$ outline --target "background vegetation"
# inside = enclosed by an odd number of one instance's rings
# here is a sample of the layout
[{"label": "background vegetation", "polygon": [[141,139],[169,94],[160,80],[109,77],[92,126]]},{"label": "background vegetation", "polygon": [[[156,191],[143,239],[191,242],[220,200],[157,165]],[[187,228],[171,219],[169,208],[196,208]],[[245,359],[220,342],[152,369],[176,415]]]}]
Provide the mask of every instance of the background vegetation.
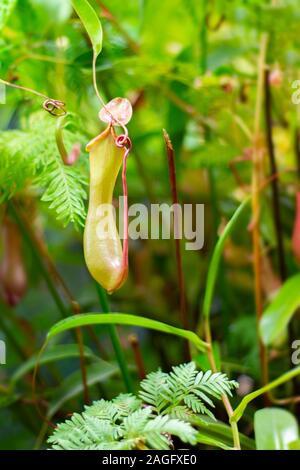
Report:
[{"label": "background vegetation", "polygon": [[[81,312],[124,312],[194,331],[210,343],[207,319],[210,315],[215,366],[241,385],[230,401],[235,409],[242,397],[291,370],[292,341],[300,339],[298,262],[300,258],[299,228],[300,208],[295,205],[300,176],[299,107],[292,102],[293,82],[299,78],[300,46],[299,32],[300,6],[299,1],[217,0],[130,0],[90,1],[103,24],[103,49],[96,65],[98,86],[105,102],[117,96],[129,98],[135,111],[128,128],[134,146],[128,160],[129,203],[172,202],[168,163],[162,129],[169,133],[174,149],[180,203],[205,203],[205,245],[201,251],[185,251],[182,245],[182,271],[178,268],[174,240],[131,241],[129,249],[129,277],[125,285],[107,300],[97,289],[86,269],[82,251],[82,230],[86,215],[88,191],[88,157],[84,145],[103,128],[98,118],[99,104],[92,85],[92,49],[90,39],[69,0],[2,0],[0,7],[0,78],[8,82],[39,91],[44,97],[6,86],[6,102],[0,106],[0,186],[2,246],[0,320],[0,337],[7,343],[7,365],[0,365],[0,449],[27,449],[43,447],[49,429],[44,417],[56,423],[65,419],[72,411],[82,412],[83,404],[102,399],[110,400],[127,390],[111,341],[116,331],[106,325],[93,325],[58,336],[41,357],[34,398],[31,387],[36,356],[50,328],[60,319]],[[184,338],[134,326],[118,326],[121,346],[132,380],[131,390],[137,391],[142,377],[160,368],[167,373],[172,367],[191,360]],[[272,447],[277,439],[262,443],[270,421],[255,412],[271,405],[294,414],[282,416],[278,410],[267,410],[273,423],[285,422],[298,446],[299,379],[287,380],[282,387],[259,397],[245,409],[238,428],[243,432],[242,447],[254,447],[254,423],[258,448]],[[80,156],[73,165],[66,165],[57,146],[58,119],[41,108],[47,96],[64,102],[69,115],[62,132],[67,152],[81,145]],[[242,210],[224,244],[212,300],[207,289],[210,262],[217,239],[239,205],[251,194],[252,198]],[[230,427],[203,431],[199,446],[213,448],[217,442],[202,439],[207,433],[222,446],[232,447]],[[213,369],[205,354],[192,347],[192,357],[199,370]],[[229,423],[225,409],[219,401],[213,414],[220,420]],[[77,342],[84,345],[85,360],[79,358]],[[291,442],[280,442],[279,448],[287,448]],[[193,431],[187,445],[195,445]],[[149,445],[165,445],[152,439]],[[116,194],[122,193],[119,180]],[[84,386],[84,369],[88,386]]]}]

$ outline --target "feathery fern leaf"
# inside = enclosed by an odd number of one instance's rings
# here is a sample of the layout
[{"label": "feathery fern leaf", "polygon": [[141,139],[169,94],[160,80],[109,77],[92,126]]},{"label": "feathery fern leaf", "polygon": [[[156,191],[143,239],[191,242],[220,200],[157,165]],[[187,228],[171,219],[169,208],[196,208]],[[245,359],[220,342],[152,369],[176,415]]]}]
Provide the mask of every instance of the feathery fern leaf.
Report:
[{"label": "feathery fern leaf", "polygon": [[[33,185],[42,192],[41,200],[47,202],[50,209],[55,211],[58,219],[62,221],[64,225],[71,223],[78,227],[84,224],[86,210],[84,202],[87,196],[86,190],[87,180],[87,158],[82,156],[74,166],[66,166],[62,160],[57,148],[55,138],[55,118],[36,112],[31,118],[25,129],[0,132],[0,151],[1,155],[0,164],[0,201],[4,201],[21,191],[29,185]],[[86,140],[78,130],[74,127],[64,129],[64,142],[67,149],[71,149],[75,143],[82,143]]]},{"label": "feathery fern leaf", "polygon": [[53,449],[111,450],[149,449],[166,450],[172,448],[172,436],[178,437],[182,442],[194,445],[199,441],[199,434],[195,424],[199,414],[206,414],[213,418],[213,414],[205,405],[214,406],[212,398],[219,398],[224,394],[231,394],[231,390],[237,386],[236,382],[230,381],[225,374],[208,372],[204,374],[196,370],[195,364],[191,362],[173,368],[172,372],[168,374],[161,371],[150,373],[142,383],[139,398],[131,394],[122,394],[111,401],[101,400],[95,402],[90,406],[86,406],[84,412],[80,415],[75,413],[71,419],[59,425],[48,441]]},{"label": "feathery fern leaf", "polygon": [[141,384],[142,390],[139,395],[147,404],[151,405],[156,413],[180,416],[180,413],[186,413],[186,409],[184,405],[194,413],[205,414],[213,418],[212,412],[208,409],[206,405],[215,407],[211,397],[218,399],[224,394],[231,395],[231,390],[237,387],[237,383],[233,381],[229,381],[225,374],[208,371],[204,374],[197,371],[194,362],[173,367],[171,374],[165,374],[160,371],[150,374]]}]

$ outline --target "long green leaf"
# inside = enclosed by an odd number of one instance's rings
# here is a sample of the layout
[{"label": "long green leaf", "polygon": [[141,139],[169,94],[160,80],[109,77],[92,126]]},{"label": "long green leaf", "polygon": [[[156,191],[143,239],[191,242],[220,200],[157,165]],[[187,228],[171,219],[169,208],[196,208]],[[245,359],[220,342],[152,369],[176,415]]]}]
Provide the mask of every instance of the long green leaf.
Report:
[{"label": "long green leaf", "polygon": [[[81,371],[76,371],[68,376],[63,382],[55,391],[50,404],[47,415],[49,420],[68,400],[69,400],[81,394],[83,390]],[[118,373],[119,369],[117,365],[113,365],[99,359],[97,363],[92,364],[87,367],[87,384],[89,387],[100,382],[105,382],[109,378]]]},{"label": "long green leaf", "polygon": [[291,443],[299,438],[298,426],[297,421],[291,413],[285,410],[278,408],[264,408],[256,412],[254,418],[254,423],[255,437],[257,450],[288,450]]},{"label": "long green leaf", "polygon": [[178,328],[164,323],[140,316],[120,313],[108,313],[104,315],[100,313],[87,313],[79,315],[72,316],[59,322],[52,327],[48,333],[47,337],[47,341],[58,334],[73,328],[90,325],[101,324],[114,324],[134,326],[147,328],[178,336],[186,339],[195,345],[198,350],[203,351],[207,350],[207,344],[198,337],[194,332]]},{"label": "long green leaf", "polygon": [[297,274],[286,281],[280,289],[274,299],[264,312],[260,324],[260,331],[262,339],[265,345],[270,345],[285,332],[287,326],[293,315],[300,304],[300,274]]},{"label": "long green leaf", "polygon": [[232,448],[228,446],[221,441],[218,440],[210,437],[208,437],[200,433],[198,433],[197,436],[197,441],[198,443],[223,449],[224,450],[229,450]]},{"label": "long green leaf", "polygon": [[94,53],[97,57],[99,55],[102,49],[103,32],[100,20],[95,11],[87,0],[72,0],[72,5],[79,17],[87,32],[92,44]]},{"label": "long green leaf", "polygon": [[[222,443],[228,447],[232,446],[232,431],[229,425],[226,424],[219,421],[215,421],[208,417],[201,417],[197,416],[192,418],[191,423],[198,428],[202,435],[206,436],[207,438],[211,438],[217,441]],[[254,440],[248,437],[241,433],[239,433],[240,441],[243,450],[255,450],[255,444]]]},{"label": "long green leaf", "polygon": [[219,268],[220,262],[224,247],[225,242],[227,238],[233,230],[240,216],[249,202],[251,198],[247,198],[240,205],[234,213],[232,217],[226,226],[224,230],[219,238],[214,250],[209,267],[205,292],[204,296],[203,313],[204,317],[209,317],[210,314],[214,291]]},{"label": "long green leaf", "polygon": [[245,396],[242,400],[238,406],[234,411],[231,417],[231,422],[238,422],[242,416],[247,406],[251,401],[265,393],[281,385],[286,382],[291,380],[295,377],[300,374],[300,366],[295,368],[282,375],[278,378],[261,388]]},{"label": "long green leaf", "polygon": [[[58,345],[51,347],[51,349],[47,350],[39,360],[39,366],[56,361],[80,356],[78,345],[72,344],[67,344],[65,345]],[[20,366],[14,373],[11,379],[11,383],[14,384],[19,380],[26,374],[32,370],[33,370],[36,365],[38,359],[38,355],[34,355]],[[93,358],[98,360],[98,358],[89,348],[85,347],[83,353],[86,358]]]}]

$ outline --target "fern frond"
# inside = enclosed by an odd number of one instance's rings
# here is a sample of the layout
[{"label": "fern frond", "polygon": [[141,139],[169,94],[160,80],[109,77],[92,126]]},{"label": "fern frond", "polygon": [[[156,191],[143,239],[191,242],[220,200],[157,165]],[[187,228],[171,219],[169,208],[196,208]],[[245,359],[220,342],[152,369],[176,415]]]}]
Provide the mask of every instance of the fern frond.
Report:
[{"label": "fern frond", "polygon": [[168,391],[168,374],[164,373],[160,370],[159,371],[148,374],[146,379],[143,380],[140,385],[142,390],[139,393],[139,397],[146,403],[152,406],[154,410],[158,413],[162,411],[166,404],[165,393],[169,392]]},{"label": "fern frond", "polygon": [[129,394],[122,394],[111,401],[99,400],[90,406],[86,406],[84,412],[80,415],[75,413],[71,419],[59,425],[48,441],[54,449],[59,450],[63,449],[70,450],[76,449],[89,450],[113,450],[148,449],[167,450],[173,447],[172,436],[176,436],[183,442],[195,445],[199,439],[199,433],[196,427],[201,415],[207,415],[214,419],[213,415],[206,405],[213,407],[212,397],[219,398],[224,394],[231,394],[231,390],[237,386],[236,382],[229,380],[225,374],[208,372],[197,372],[194,362],[173,367],[171,374],[164,373],[160,370],[147,376],[142,382],[139,397]]},{"label": "fern frond", "polygon": [[[84,225],[86,211],[85,206],[87,178],[87,157],[82,155],[74,166],[66,166],[62,160],[57,148],[55,138],[55,119],[40,113],[36,113],[30,117],[29,124],[22,130],[5,131],[0,134],[0,202],[10,198],[30,185],[34,185],[42,194],[41,200],[47,202],[50,209],[55,211],[58,219],[62,221],[64,226],[71,222],[77,227]],[[71,149],[75,143],[82,143],[86,140],[74,126],[64,130],[64,141],[67,149]]]},{"label": "fern frond", "polygon": [[81,415],[75,413],[69,421],[68,419],[65,423],[58,425],[58,426],[54,434],[49,438],[48,442],[54,445],[51,448],[59,450],[73,450],[75,449],[90,450],[106,442],[112,442],[117,440],[119,436],[119,429],[108,421],[106,420],[102,420],[84,413]]},{"label": "fern frond", "polygon": [[[35,176],[37,170],[35,162],[31,157],[31,153],[23,150],[28,148],[28,136],[25,132],[17,130],[13,131],[0,132],[0,203],[11,197],[26,186],[27,181]],[[36,139],[31,143],[34,146]]]},{"label": "fern frond", "polygon": [[182,421],[178,419],[172,419],[167,415],[162,416],[158,416],[152,420],[147,423],[144,429],[144,434],[146,437],[146,439],[150,444],[153,439],[157,440],[160,434],[167,434],[171,435],[176,436],[186,443],[192,444],[196,444],[196,434],[197,434],[190,424]]},{"label": "fern frond", "polygon": [[140,396],[147,404],[151,405],[156,413],[176,416],[186,411],[184,405],[194,413],[205,414],[213,418],[213,415],[207,406],[214,407],[212,397],[220,399],[223,394],[227,395],[231,395],[231,390],[237,386],[237,382],[229,381],[225,374],[217,373],[213,374],[210,370],[205,373],[197,371],[195,363],[191,362],[177,366],[173,368],[170,374],[164,374],[161,372],[150,374],[141,384],[142,392],[140,392]]},{"label": "fern frond", "polygon": [[115,422],[117,419],[118,415],[118,411],[116,406],[112,403],[106,400],[102,399],[98,401],[96,401],[90,406],[85,406],[85,415],[89,416],[93,416],[101,420],[105,420]]},{"label": "fern frond", "polygon": [[87,196],[84,187],[86,184],[86,180],[82,178],[81,172],[78,168],[74,168],[63,165],[60,162],[58,158],[49,164],[43,172],[41,176],[36,179],[36,183],[44,187],[45,191],[42,196],[41,201],[49,203],[49,209],[55,210],[57,215],[57,219],[63,221],[63,225],[65,226],[71,222],[78,226],[84,226],[85,207],[84,202]]},{"label": "fern frond", "polygon": [[99,419],[107,420],[115,422],[124,418],[130,414],[141,408],[142,402],[135,396],[131,394],[121,394],[111,401],[102,400],[96,401],[90,406],[85,406],[85,413],[88,415],[97,417]]},{"label": "fern frond", "polygon": [[142,402],[135,396],[131,394],[120,394],[120,395],[113,399],[112,402],[113,404],[117,409],[118,418],[122,418],[125,417],[139,409],[142,405]]}]

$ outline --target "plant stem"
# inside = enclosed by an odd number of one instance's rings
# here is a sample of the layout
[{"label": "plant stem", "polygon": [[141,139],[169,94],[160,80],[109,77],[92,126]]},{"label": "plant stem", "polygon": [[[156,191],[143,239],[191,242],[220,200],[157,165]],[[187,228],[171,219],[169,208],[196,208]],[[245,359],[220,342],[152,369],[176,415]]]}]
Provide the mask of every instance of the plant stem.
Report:
[{"label": "plant stem", "polygon": [[131,334],[128,339],[133,351],[134,356],[137,369],[138,373],[139,379],[142,380],[146,377],[146,374],[144,362],[142,355],[140,346],[139,341],[137,335],[133,334]]},{"label": "plant stem", "polygon": [[[186,300],[185,284],[182,263],[182,259],[180,239],[180,235],[182,231],[182,227],[179,227],[178,206],[178,197],[175,165],[174,150],[169,136],[165,129],[163,130],[163,134],[165,142],[168,160],[169,175],[172,197],[172,202],[174,206],[174,233],[176,256],[177,275],[178,279],[180,302],[180,318],[181,324],[184,329],[189,329],[189,323]],[[185,360],[190,360],[189,344],[185,341]]]},{"label": "plant stem", "polygon": [[265,73],[265,64],[268,36],[265,32],[261,37],[260,51],[258,65],[258,69],[257,90],[255,112],[254,130],[253,153],[252,188],[252,220],[251,224],[253,248],[253,259],[255,282],[255,299],[256,311],[257,337],[259,344],[261,372],[262,383],[265,384],[268,382],[268,362],[267,351],[263,343],[260,338],[259,329],[259,324],[263,311],[262,285],[261,278],[261,250],[260,227],[260,190],[262,175],[263,151],[260,128],[261,124],[261,116],[263,101],[263,96]]},{"label": "plant stem", "polygon": [[[237,427],[236,423],[230,421],[233,415],[233,410],[229,399],[226,395],[222,395],[222,400],[228,416],[230,423],[231,427],[234,446],[236,449],[241,450],[239,435],[238,427]],[[205,336],[205,340],[209,346],[207,350],[207,357],[210,364],[211,370],[215,373],[219,371],[216,365],[215,360],[213,353],[212,346],[212,338],[210,326],[209,316],[206,316],[204,324]]]},{"label": "plant stem", "polygon": [[105,105],[104,101],[101,96],[98,88],[97,81],[96,66],[97,56],[94,52],[93,56],[92,67],[93,85],[95,93],[101,104],[105,107]]},{"label": "plant stem", "polygon": [[272,99],[269,80],[269,71],[267,68],[265,71],[264,83],[265,89],[265,113],[266,133],[270,167],[271,172],[270,172],[272,192],[274,224],[276,232],[278,256],[279,267],[281,279],[283,282],[286,278],[286,269],[282,231],[282,227],[279,196],[278,173],[273,140],[272,123]]},{"label": "plant stem", "polygon": [[48,96],[35,90],[29,88],[14,84],[2,79],[0,79],[0,83],[1,83],[7,86],[17,89],[34,94],[37,96],[44,98],[46,101],[46,99],[50,99]]},{"label": "plant stem", "polygon": [[[125,385],[127,389],[128,393],[133,393],[134,390],[126,359],[122,350],[118,333],[116,327],[113,325],[108,325],[109,333],[111,340],[120,369]],[[107,295],[104,289],[96,282],[96,286],[100,304],[104,313],[108,313],[110,311],[109,306]]]},{"label": "plant stem", "polygon": [[[68,311],[62,301],[50,274],[43,261],[39,251],[38,245],[36,242],[35,236],[24,217],[14,203],[9,200],[8,204],[10,211],[18,224],[25,240],[30,248],[35,261],[40,270],[59,312],[64,319],[67,315]],[[85,363],[82,333],[80,329],[76,329],[75,333],[80,355],[80,365],[84,394],[84,399],[87,404],[89,401],[89,395],[87,381],[86,367]]]}]

